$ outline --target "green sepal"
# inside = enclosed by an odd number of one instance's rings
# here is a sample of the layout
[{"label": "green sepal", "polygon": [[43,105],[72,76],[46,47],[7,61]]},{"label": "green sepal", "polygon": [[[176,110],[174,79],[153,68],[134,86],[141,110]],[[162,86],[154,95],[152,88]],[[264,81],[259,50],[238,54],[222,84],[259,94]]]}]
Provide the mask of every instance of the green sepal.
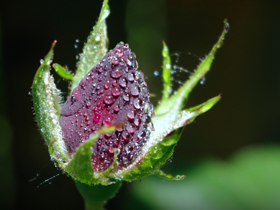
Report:
[{"label": "green sepal", "polygon": [[163,61],[163,74],[162,72],[163,80],[163,88],[162,101],[168,99],[172,91],[171,80],[171,61],[169,53],[169,50],[165,42],[163,40],[163,47],[162,51]]},{"label": "green sepal", "polygon": [[61,77],[68,80],[73,80],[74,77],[73,76],[71,73],[72,72],[67,71],[65,68],[60,65],[56,63],[52,65],[52,66],[60,77]]},{"label": "green sepal", "polygon": [[83,48],[83,52],[79,55],[80,59],[78,63],[77,64],[77,70],[75,75],[73,81],[71,88],[71,93],[73,90],[80,82],[85,76],[95,65],[99,63],[102,58],[106,55],[107,51],[108,40],[107,33],[106,19],[110,13],[109,5],[108,4],[108,0],[104,0],[102,8],[97,22],[93,29],[90,33],[88,37],[87,42]]},{"label": "green sepal", "polygon": [[114,164],[112,164],[112,168],[107,169],[106,171],[95,174],[92,165],[91,156],[92,158],[93,149],[92,145],[97,141],[100,136],[105,134],[108,133],[113,132],[116,130],[117,126],[113,125],[114,126],[107,126],[109,127],[104,126],[101,128],[95,133],[87,140],[79,146],[72,159],[67,165],[64,170],[70,176],[77,181],[91,185],[92,184],[97,184],[108,185],[112,183],[109,179],[104,176],[112,170]]},{"label": "green sepal", "polygon": [[182,131],[182,129],[177,129],[170,135],[166,137],[161,141],[157,144],[151,147],[147,153],[137,161],[136,160],[132,167],[130,165],[128,169],[124,169],[122,173],[116,174],[116,178],[119,178],[125,181],[129,181],[137,179],[141,179],[147,176],[155,174],[154,173],[154,172],[159,170],[160,166],[161,166],[170,158],[173,153],[175,147],[181,135]]},{"label": "green sepal", "polygon": [[194,116],[190,119],[189,119],[187,124],[189,124],[194,121],[196,117],[206,112],[212,108],[221,98],[221,95],[217,95],[219,96],[214,97],[203,103],[194,107],[189,108],[184,110],[186,112],[190,112],[194,113]]},{"label": "green sepal", "polygon": [[171,111],[174,113],[179,112],[182,108],[187,99],[189,94],[196,85],[205,75],[210,69],[212,63],[214,59],[215,54],[218,48],[222,46],[225,36],[228,30],[228,24],[226,20],[224,22],[224,28],[218,40],[208,55],[202,61],[197,68],[191,77],[182,85],[180,89],[167,100],[163,100],[155,109],[155,114],[158,116],[162,115]]},{"label": "green sepal", "polygon": [[65,146],[64,142],[62,138],[62,132],[61,128],[59,124],[60,107],[61,100],[60,96],[61,92],[57,89],[52,76],[50,73],[51,68],[50,65],[52,63],[53,55],[53,50],[55,45],[57,41],[55,40],[52,44],[51,48],[45,58],[41,60],[41,64],[36,73],[33,81],[32,88],[32,93],[35,115],[37,123],[46,145],[47,144],[50,155],[58,162],[61,167],[64,163],[68,161],[70,157]]}]

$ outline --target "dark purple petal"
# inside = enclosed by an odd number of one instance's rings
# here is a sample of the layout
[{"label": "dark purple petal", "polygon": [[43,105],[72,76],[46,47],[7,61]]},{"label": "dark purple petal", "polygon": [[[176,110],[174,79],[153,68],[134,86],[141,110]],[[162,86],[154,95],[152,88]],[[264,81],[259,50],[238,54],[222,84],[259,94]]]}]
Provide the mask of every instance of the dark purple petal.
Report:
[{"label": "dark purple petal", "polygon": [[62,128],[64,141],[66,142],[67,148],[70,153],[74,153],[79,145],[83,142],[88,139],[90,135],[103,126],[115,124],[124,124],[123,128],[118,128],[116,132],[111,133],[101,136],[93,146],[92,163],[95,171],[104,171],[111,165],[114,159],[114,147],[119,149],[118,157],[119,167],[127,167],[138,156],[144,144],[149,137],[149,133],[153,127],[152,123],[150,119],[153,114],[153,107],[149,100],[149,94],[146,83],[144,80],[143,73],[137,70],[138,65],[135,54],[131,51],[127,44],[120,43],[112,50],[93,68],[73,91],[62,108],[60,119],[60,124]]}]

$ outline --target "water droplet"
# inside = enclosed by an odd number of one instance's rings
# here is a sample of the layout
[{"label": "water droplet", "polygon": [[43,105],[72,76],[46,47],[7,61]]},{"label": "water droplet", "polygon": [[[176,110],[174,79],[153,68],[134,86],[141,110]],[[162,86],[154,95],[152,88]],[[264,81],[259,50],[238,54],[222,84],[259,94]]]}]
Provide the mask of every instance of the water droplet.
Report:
[{"label": "water droplet", "polygon": [[40,59],[40,64],[43,64],[44,63],[44,59]]},{"label": "water droplet", "polygon": [[142,92],[144,96],[147,96],[148,94],[148,89],[146,87],[142,87]]},{"label": "water droplet", "polygon": [[81,41],[78,39],[76,39],[75,42],[78,43]]},{"label": "water droplet", "polygon": [[206,79],[204,76],[200,81],[200,84],[203,85],[205,83]]},{"label": "water droplet", "polygon": [[89,101],[86,102],[86,106],[88,109],[91,105],[91,102]]},{"label": "water droplet", "polygon": [[127,81],[133,82],[135,78],[134,79],[134,74],[131,72],[129,72],[128,75],[127,79],[129,80]]},{"label": "water droplet", "polygon": [[123,96],[123,98],[125,101],[129,101],[129,94],[127,93],[126,92]]},{"label": "water droplet", "polygon": [[116,87],[118,85],[116,81],[114,80],[112,84],[113,87]]},{"label": "water droplet", "polygon": [[136,125],[138,127],[140,123],[139,117],[138,119],[137,116],[134,120],[134,125]]},{"label": "water droplet", "polygon": [[105,89],[108,89],[110,86],[110,80],[106,80],[104,86]]},{"label": "water droplet", "polygon": [[123,56],[123,50],[119,49],[116,49],[115,53],[118,58],[119,56],[119,58]]},{"label": "water droplet", "polygon": [[108,153],[113,153],[113,147],[111,145],[108,150],[110,152]]},{"label": "water droplet", "polygon": [[134,110],[130,110],[127,112],[127,116],[129,120],[133,120],[134,118]]},{"label": "water droplet", "polygon": [[107,116],[103,121],[103,125],[108,126],[110,125],[112,121],[112,117],[111,116]]},{"label": "water droplet", "polygon": [[119,106],[117,105],[113,107],[114,111],[117,112],[120,110]]},{"label": "water droplet", "polygon": [[127,83],[125,78],[120,78],[119,83],[120,86],[124,88],[125,86],[126,88]]},{"label": "water droplet", "polygon": [[95,39],[96,42],[100,42],[101,39],[100,36],[96,36]]},{"label": "water droplet", "polygon": [[159,74],[159,72],[158,71],[154,71],[154,76],[158,76]]},{"label": "water droplet", "polygon": [[131,134],[134,133],[134,132],[136,129],[134,125],[129,123],[128,123],[126,127],[126,130],[129,131],[127,132]]},{"label": "water droplet", "polygon": [[121,70],[117,68],[118,69],[113,70],[115,71],[110,72],[111,77],[117,79],[115,78],[119,78],[122,74]]},{"label": "water droplet", "polygon": [[119,63],[120,62],[116,59],[114,59],[111,61],[113,65],[117,66]]},{"label": "water droplet", "polygon": [[109,95],[107,95],[106,97],[105,95],[104,102],[105,104],[109,105],[113,103],[114,101],[114,100],[113,96]]},{"label": "water droplet", "polygon": [[171,67],[171,65],[170,64],[166,64],[165,67],[166,69],[170,69]]},{"label": "water droplet", "polygon": [[141,108],[140,107],[141,100],[139,98],[135,98],[133,103],[135,108],[137,109]]},{"label": "water droplet", "polygon": [[134,84],[130,87],[131,95],[136,96],[140,95],[139,94],[139,87],[136,85]]},{"label": "water droplet", "polygon": [[74,48],[77,49],[78,48],[78,44],[74,44]]},{"label": "water droplet", "polygon": [[180,85],[182,85],[184,83],[180,80],[179,80],[176,82]]},{"label": "water droplet", "polygon": [[129,59],[125,59],[126,64],[129,66],[131,66],[131,61]]},{"label": "water droplet", "polygon": [[121,89],[117,87],[115,87],[112,91],[112,95],[116,97],[120,95],[121,91]]},{"label": "water droplet", "polygon": [[123,132],[122,133],[122,137],[124,140],[128,140],[129,136],[129,133],[125,131]]},{"label": "water droplet", "polygon": [[225,32],[227,33],[229,31],[230,27],[229,23],[226,21],[225,22]]}]

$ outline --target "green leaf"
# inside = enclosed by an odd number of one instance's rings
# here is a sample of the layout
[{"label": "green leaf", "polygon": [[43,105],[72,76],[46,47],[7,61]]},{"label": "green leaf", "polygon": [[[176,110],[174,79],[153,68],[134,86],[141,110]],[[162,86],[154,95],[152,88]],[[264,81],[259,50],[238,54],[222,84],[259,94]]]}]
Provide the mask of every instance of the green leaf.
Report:
[{"label": "green leaf", "polygon": [[52,61],[53,57],[53,49],[56,43],[56,39],[52,45],[50,50],[43,60],[41,60],[41,64],[35,75],[32,86],[32,93],[35,115],[37,123],[42,135],[45,142],[48,147],[50,155],[62,166],[70,158],[62,138],[62,132],[61,128],[59,124],[60,106],[61,99],[60,96],[60,91],[56,87],[53,77],[50,74],[50,65]]},{"label": "green leaf", "polygon": [[56,63],[52,65],[55,70],[59,76],[65,79],[69,80],[73,80],[74,77],[73,76],[71,73],[72,72],[67,71],[66,69],[59,65],[59,64]]},{"label": "green leaf", "polygon": [[108,4],[108,0],[104,0],[102,8],[97,22],[90,34],[87,40],[87,42],[84,46],[83,51],[84,52],[80,54],[80,60],[77,65],[77,71],[74,77],[71,89],[71,93],[73,90],[85,76],[106,54],[107,52],[107,47],[108,41],[107,32],[106,19],[110,13],[109,5]]}]

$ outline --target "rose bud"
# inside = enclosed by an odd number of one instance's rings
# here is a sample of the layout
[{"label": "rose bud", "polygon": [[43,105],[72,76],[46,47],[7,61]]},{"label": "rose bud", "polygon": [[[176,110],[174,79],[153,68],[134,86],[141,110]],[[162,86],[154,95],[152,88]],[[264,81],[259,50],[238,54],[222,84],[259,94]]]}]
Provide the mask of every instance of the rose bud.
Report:
[{"label": "rose bud", "polygon": [[220,95],[211,99],[204,103],[189,109],[184,109],[184,105],[192,89],[209,70],[216,51],[221,45],[227,31],[225,27],[218,41],[193,74],[177,91],[172,94],[171,81],[171,64],[168,49],[164,42],[163,49],[163,94],[161,102],[154,110],[149,98],[149,91],[142,72],[138,68],[138,64],[135,53],[131,51],[128,44],[121,42],[113,49],[107,53],[106,45],[107,37],[105,20],[109,13],[108,5],[104,4],[98,21],[90,35],[81,55],[76,74],[73,75],[57,64],[52,65],[57,73],[62,77],[72,82],[71,91],[65,103],[61,106],[60,90],[57,89],[53,78],[50,74],[51,65],[53,57],[53,51],[56,41],[52,45],[51,49],[41,64],[35,76],[32,87],[35,116],[40,130],[47,146],[52,159],[60,168],[75,180],[82,183],[107,185],[120,181],[129,181],[142,178],[149,175],[157,175],[169,179],[181,179],[186,176],[173,176],[163,173],[160,169],[171,156],[180,137],[183,127],[191,122],[199,115],[207,111],[220,99]]}]

